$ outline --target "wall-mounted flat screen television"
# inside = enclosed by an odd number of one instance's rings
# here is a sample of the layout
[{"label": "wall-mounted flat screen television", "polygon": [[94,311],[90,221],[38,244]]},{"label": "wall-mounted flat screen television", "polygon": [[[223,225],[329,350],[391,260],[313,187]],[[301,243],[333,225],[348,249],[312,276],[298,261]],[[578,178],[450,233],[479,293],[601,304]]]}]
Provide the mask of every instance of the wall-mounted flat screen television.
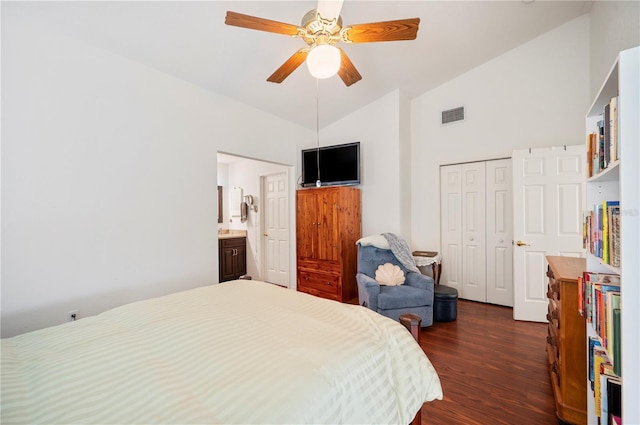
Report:
[{"label": "wall-mounted flat screen television", "polygon": [[[302,187],[315,186],[318,179],[318,167],[320,172],[320,180],[322,186],[338,185],[355,185],[360,184],[360,142],[353,142],[344,144],[320,147],[302,150]],[[319,152],[319,163],[317,161]]]}]

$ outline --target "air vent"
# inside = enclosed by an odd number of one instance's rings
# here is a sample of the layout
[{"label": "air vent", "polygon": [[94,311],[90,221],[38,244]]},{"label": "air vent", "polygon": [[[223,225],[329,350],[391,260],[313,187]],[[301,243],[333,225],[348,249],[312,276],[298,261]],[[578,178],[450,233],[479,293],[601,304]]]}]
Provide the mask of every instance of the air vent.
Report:
[{"label": "air vent", "polygon": [[464,107],[459,107],[453,109],[442,111],[442,125],[448,124],[464,120],[465,118]]}]

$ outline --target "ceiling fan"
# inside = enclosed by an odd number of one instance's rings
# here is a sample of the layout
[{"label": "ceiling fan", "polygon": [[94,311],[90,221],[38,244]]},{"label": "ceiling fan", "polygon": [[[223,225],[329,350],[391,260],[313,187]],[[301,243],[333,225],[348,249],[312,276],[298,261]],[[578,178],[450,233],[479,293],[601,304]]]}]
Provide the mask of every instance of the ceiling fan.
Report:
[{"label": "ceiling fan", "polygon": [[281,83],[306,60],[311,74],[317,78],[327,78],[337,73],[347,87],[362,79],[362,77],[344,51],[335,45],[340,42],[349,43],[360,43],[390,41],[412,40],[416,39],[420,19],[416,18],[343,26],[340,12],[343,0],[318,0],[317,8],[305,13],[300,26],[227,11],[225,22],[228,25],[269,32],[300,38],[308,45],[297,51],[278,68],[266,81],[276,83]]}]

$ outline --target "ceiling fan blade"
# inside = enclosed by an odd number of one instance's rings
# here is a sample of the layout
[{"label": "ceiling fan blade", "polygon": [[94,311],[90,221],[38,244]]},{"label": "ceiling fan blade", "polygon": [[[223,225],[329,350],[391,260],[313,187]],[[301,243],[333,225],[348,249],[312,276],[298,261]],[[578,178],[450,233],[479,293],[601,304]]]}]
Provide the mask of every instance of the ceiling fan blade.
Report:
[{"label": "ceiling fan blade", "polygon": [[309,48],[302,48],[294,53],[290,58],[286,61],[266,80],[274,83],[281,83],[285,79],[304,62],[308,54]]},{"label": "ceiling fan blade", "polygon": [[280,22],[238,13],[237,12],[227,11],[225,22],[228,25],[251,29],[274,33],[292,36],[298,35],[298,27],[294,25]]},{"label": "ceiling fan blade", "polygon": [[346,42],[360,43],[390,41],[413,40],[417,37],[417,33],[420,20],[419,18],[406,19],[373,23],[352,25],[346,29]]},{"label": "ceiling fan blade", "polygon": [[340,12],[343,4],[343,0],[318,0],[316,11],[323,19],[330,20],[336,19],[340,16]]},{"label": "ceiling fan blade", "polygon": [[347,87],[353,84],[362,79],[362,77],[346,54],[343,50],[339,48],[341,56],[341,65],[338,71],[338,74],[343,81]]}]

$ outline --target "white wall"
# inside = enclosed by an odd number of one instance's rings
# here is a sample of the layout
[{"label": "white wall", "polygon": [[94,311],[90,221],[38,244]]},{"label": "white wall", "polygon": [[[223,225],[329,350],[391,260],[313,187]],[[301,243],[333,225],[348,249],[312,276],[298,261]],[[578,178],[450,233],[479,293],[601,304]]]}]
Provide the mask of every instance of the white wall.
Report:
[{"label": "white wall", "polygon": [[[414,99],[411,112],[412,134],[412,201],[412,246],[417,249],[440,250],[439,183],[439,166],[445,164],[509,157],[514,149],[524,149],[529,147],[558,146],[584,143],[584,114],[589,105],[588,87],[589,83],[589,17],[584,15],[482,65]],[[466,120],[459,123],[442,126],[440,122],[441,111],[460,106],[465,106]]]},{"label": "white wall", "polygon": [[296,164],[300,140],[313,140],[309,131],[116,55],[50,31],[13,15],[11,7],[2,7],[2,79],[2,333],[4,337],[65,321],[68,310],[79,309],[81,318],[130,301],[217,282],[217,240],[216,151],[232,152],[285,164]]},{"label": "white wall", "polygon": [[401,132],[401,124],[408,126],[407,122],[399,118],[402,102],[408,102],[397,89],[321,130],[321,145],[327,145],[357,141],[361,142],[361,178],[362,182],[360,186],[362,199],[362,236],[388,232],[398,233],[406,237],[410,236],[406,223],[408,215],[410,190],[401,184],[406,171],[401,170],[403,163],[401,156],[406,151],[401,151],[401,143],[409,138],[400,138],[409,131]]},{"label": "white wall", "polygon": [[601,85],[608,74],[620,51],[640,45],[640,1],[595,1],[590,12],[591,23],[590,34],[590,68],[591,76],[590,87],[591,99],[600,91]]}]

